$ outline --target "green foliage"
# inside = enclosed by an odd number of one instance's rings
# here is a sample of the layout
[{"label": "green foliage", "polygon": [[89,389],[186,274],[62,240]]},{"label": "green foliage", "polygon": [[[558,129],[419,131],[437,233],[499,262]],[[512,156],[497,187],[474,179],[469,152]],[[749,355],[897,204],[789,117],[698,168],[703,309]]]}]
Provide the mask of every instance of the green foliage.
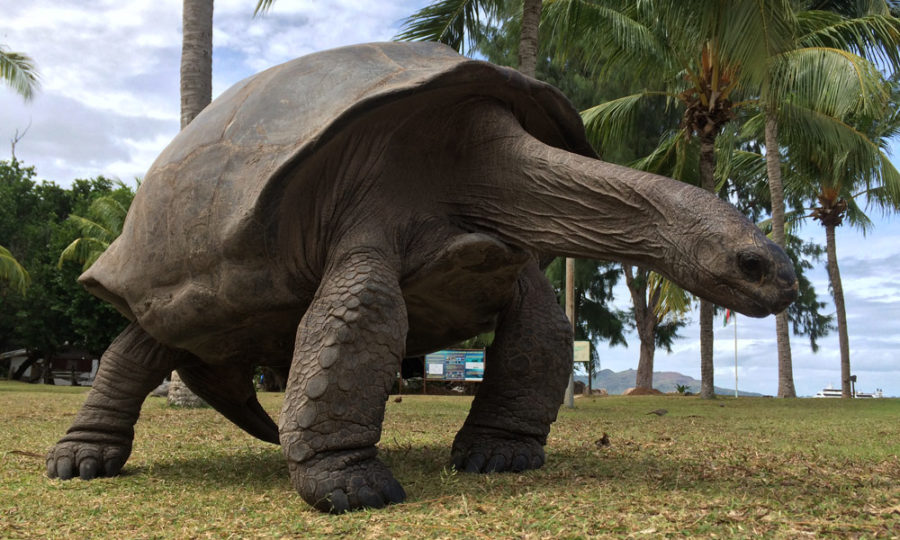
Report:
[{"label": "green foliage", "polygon": [[72,241],[61,253],[57,264],[61,268],[66,261],[74,261],[83,265],[81,270],[86,271],[121,233],[124,222],[133,194],[130,188],[120,182],[117,190],[108,195],[101,196],[93,200],[88,209],[87,218],[71,213],[68,219],[78,230],[81,236]]},{"label": "green foliage", "polygon": [[0,45],[0,78],[10,86],[13,90],[19,94],[26,100],[30,100],[39,86],[37,70],[31,58],[24,54],[10,51],[2,45]]},{"label": "green foliage", "polygon": [[7,247],[30,273],[31,283],[26,298],[8,288],[0,285],[0,350],[25,348],[49,355],[65,347],[82,348],[99,355],[122,329],[127,321],[109,305],[92,296],[76,282],[80,268],[72,264],[57,266],[59,254],[79,233],[68,217],[71,213],[85,214],[95,199],[120,192],[121,197],[131,190],[102,177],[86,180],[75,180],[68,190],[51,183],[36,181],[34,167],[24,167],[19,161],[0,161],[0,243]]},{"label": "green foliage", "polygon": [[437,0],[404,20],[401,33],[395,38],[402,41],[437,41],[448,45],[461,53],[466,53],[466,44],[471,49],[482,34],[483,27],[481,23],[483,14],[488,21],[493,21],[501,11],[507,11],[511,2],[504,0]]},{"label": "green foliage", "polygon": [[30,277],[28,273],[15,258],[7,248],[0,246],[0,279],[5,281],[15,290],[24,295],[30,282]]}]

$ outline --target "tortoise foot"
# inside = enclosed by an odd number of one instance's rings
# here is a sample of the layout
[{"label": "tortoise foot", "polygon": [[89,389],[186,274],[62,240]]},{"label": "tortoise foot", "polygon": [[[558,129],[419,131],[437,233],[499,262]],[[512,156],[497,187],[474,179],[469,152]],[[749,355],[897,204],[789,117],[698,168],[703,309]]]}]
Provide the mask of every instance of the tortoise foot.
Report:
[{"label": "tortoise foot", "polygon": [[291,476],[294,487],[305,501],[320,511],[337,514],[363,508],[380,508],[388,504],[399,503],[405,500],[407,494],[386,465],[376,458],[371,456],[372,452],[353,450],[332,452],[321,456],[317,456],[305,462],[291,464]]},{"label": "tortoise foot", "polygon": [[84,480],[90,480],[97,477],[109,477],[118,475],[130,455],[131,445],[102,442],[104,443],[70,440],[78,434],[69,434],[49,451],[46,459],[47,473],[48,477],[68,480],[77,476]]},{"label": "tortoise foot", "polygon": [[540,468],[545,460],[544,448],[536,438],[492,428],[465,426],[457,435],[453,445],[451,454],[453,466],[460,471],[476,473],[508,472],[517,472]]}]

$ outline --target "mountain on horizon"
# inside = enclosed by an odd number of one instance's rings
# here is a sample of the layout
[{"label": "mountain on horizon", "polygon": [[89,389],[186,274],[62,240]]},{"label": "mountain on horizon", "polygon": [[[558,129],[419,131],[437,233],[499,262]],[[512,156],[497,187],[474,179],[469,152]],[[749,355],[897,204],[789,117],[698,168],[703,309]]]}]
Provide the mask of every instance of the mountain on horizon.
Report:
[{"label": "mountain on horizon", "polygon": [[[622,395],[626,390],[635,386],[636,370],[632,369],[616,372],[605,368],[593,376],[592,387],[596,389],[604,389],[611,395]],[[691,393],[696,394],[700,391],[701,382],[689,376],[676,372],[653,372],[653,388],[664,393],[676,393],[678,385],[686,386]],[[722,388],[715,385],[714,390],[717,395],[734,395],[734,389]],[[759,397],[763,394],[740,391],[739,389],[738,396]],[[587,375],[575,375],[575,380],[587,384]]]}]

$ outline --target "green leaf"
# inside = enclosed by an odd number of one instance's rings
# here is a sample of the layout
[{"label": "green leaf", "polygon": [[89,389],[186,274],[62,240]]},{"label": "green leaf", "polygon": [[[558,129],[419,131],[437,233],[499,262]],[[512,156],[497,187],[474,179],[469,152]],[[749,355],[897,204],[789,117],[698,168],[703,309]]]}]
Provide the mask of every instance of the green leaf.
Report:
[{"label": "green leaf", "polygon": [[30,100],[39,86],[38,77],[36,69],[32,59],[23,54],[9,51],[0,44],[0,78],[7,82],[11,88],[25,99]]},{"label": "green leaf", "polygon": [[0,279],[7,281],[12,288],[24,295],[30,283],[30,277],[28,273],[15,258],[7,248],[0,246]]}]

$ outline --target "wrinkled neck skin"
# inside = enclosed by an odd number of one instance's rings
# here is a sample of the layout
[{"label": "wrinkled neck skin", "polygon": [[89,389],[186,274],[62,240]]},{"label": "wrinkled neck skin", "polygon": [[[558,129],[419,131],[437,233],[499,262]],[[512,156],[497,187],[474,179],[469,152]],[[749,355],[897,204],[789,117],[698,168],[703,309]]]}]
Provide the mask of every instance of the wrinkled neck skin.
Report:
[{"label": "wrinkled neck skin", "polygon": [[756,317],[783,310],[796,297],[796,282],[791,263],[784,253],[729,204],[704,191],[681,182],[578,155],[543,144],[525,132],[509,111],[494,103],[486,102],[456,111],[456,137],[446,143],[447,161],[442,168],[443,202],[457,221],[474,230],[490,233],[505,242],[541,254],[620,261],[657,271],[694,293],[716,303]]}]

